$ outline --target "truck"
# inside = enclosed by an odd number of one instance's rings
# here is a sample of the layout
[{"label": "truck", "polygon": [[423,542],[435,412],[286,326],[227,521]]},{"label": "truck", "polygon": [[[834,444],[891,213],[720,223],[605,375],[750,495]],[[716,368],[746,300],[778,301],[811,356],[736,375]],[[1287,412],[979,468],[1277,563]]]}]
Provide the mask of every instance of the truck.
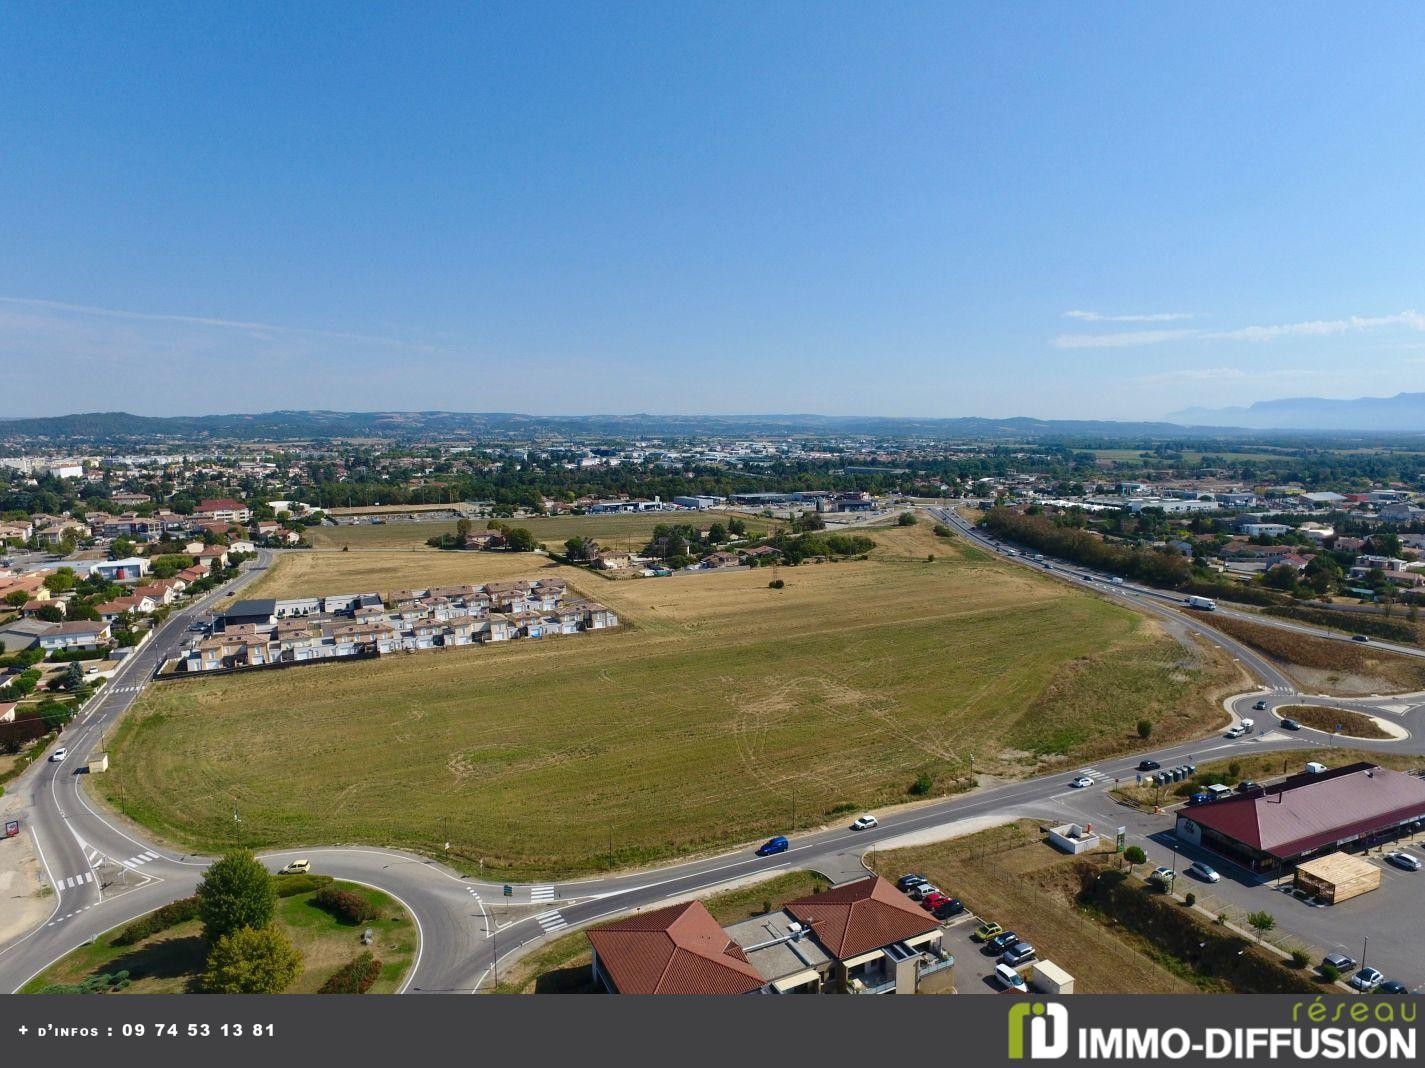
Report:
[{"label": "truck", "polygon": [[1205,597],[1193,595],[1186,599],[1185,604],[1189,607],[1205,611],[1214,611],[1216,606],[1213,599]]},{"label": "truck", "polygon": [[1124,581],[1121,577],[1114,576],[1110,580],[1111,585],[1123,585]]}]

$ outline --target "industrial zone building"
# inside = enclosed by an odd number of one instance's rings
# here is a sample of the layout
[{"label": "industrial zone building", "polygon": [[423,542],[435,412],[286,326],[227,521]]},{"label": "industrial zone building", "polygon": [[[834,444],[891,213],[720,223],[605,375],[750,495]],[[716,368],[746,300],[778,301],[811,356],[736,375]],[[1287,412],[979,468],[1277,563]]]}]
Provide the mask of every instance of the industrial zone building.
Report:
[{"label": "industrial zone building", "polygon": [[1417,821],[1425,820],[1425,781],[1418,777],[1363,762],[1317,773],[1302,773],[1250,794],[1184,808],[1177,814],[1176,835],[1183,842],[1204,847],[1259,872],[1271,872],[1335,850],[1367,845],[1396,834]]}]

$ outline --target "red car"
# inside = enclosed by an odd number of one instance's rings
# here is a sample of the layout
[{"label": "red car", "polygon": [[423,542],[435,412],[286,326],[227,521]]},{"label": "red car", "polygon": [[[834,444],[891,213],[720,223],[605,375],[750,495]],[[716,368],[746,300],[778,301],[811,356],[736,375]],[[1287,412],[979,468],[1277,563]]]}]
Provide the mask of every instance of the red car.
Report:
[{"label": "red car", "polygon": [[949,902],[948,896],[939,892],[935,892],[925,897],[921,902],[921,906],[928,911],[932,911],[936,908]]}]

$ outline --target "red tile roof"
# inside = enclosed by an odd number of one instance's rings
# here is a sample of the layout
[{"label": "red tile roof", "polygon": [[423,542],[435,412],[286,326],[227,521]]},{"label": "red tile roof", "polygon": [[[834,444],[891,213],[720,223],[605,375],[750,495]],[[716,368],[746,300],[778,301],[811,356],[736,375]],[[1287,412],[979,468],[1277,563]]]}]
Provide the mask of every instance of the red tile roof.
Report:
[{"label": "red tile roof", "polygon": [[1313,776],[1298,776],[1257,795],[1237,797],[1184,810],[1180,816],[1276,857],[1286,859],[1317,848],[1378,830],[1425,813],[1425,781],[1407,774],[1362,763]]},{"label": "red tile roof", "polygon": [[799,921],[808,925],[819,943],[838,959],[843,960],[937,929],[939,921],[913,903],[890,883],[877,875],[790,902],[783,908]]},{"label": "red tile roof", "polygon": [[731,940],[701,902],[695,901],[617,920],[587,932],[602,969],[621,994],[747,994],[761,988],[765,980],[748,961],[741,947]]}]

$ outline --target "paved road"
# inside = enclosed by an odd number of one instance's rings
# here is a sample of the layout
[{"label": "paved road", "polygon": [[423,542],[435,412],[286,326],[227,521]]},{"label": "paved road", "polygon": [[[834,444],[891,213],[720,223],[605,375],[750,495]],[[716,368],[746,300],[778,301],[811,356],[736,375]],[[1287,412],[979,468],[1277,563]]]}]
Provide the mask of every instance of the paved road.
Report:
[{"label": "paved road", "polygon": [[[1137,760],[1146,755],[1167,766],[1225,755],[1237,749],[1294,748],[1331,743],[1325,734],[1265,729],[1267,716],[1255,711],[1260,729],[1243,739],[1210,738],[1100,762],[1090,770],[1098,788],[1081,792],[1068,786],[1074,771],[999,786],[881,814],[878,828],[860,833],[836,827],[794,838],[788,853],[757,859],[748,848],[644,871],[549,885],[520,885],[505,899],[500,885],[464,877],[433,860],[379,847],[310,847],[263,855],[273,869],[298,856],[310,857],[316,870],[379,887],[408,904],[420,925],[421,951],[406,984],[410,992],[471,992],[493,981],[498,965],[547,937],[632,909],[649,907],[771,873],[811,867],[842,879],[861,869],[860,857],[872,845],[986,816],[1079,817],[1114,779],[1132,777]],[[37,764],[15,783],[31,802],[28,818],[56,893],[54,911],[42,926],[0,948],[0,989],[14,990],[55,959],[103,931],[192,891],[210,858],[181,855],[149,843],[144,833],[99,805],[84,790],[74,768],[100,741],[196,619],[216,600],[248,584],[271,564],[272,553],[266,552],[230,587],[174,612],[145,647],[125,664],[64,738],[73,755],[63,764]],[[1057,569],[1049,572],[1157,616],[1184,641],[1189,633],[1221,645],[1264,683],[1263,690],[1233,699],[1228,708],[1238,718],[1259,698],[1271,706],[1304,701],[1275,665],[1211,627],[1211,615],[1174,608],[1143,588],[1089,581]],[[1425,735],[1425,696],[1328,702],[1392,719],[1410,734],[1404,741],[1353,743],[1359,747],[1419,750]],[[522,906],[523,917],[500,924],[490,904]],[[989,544],[952,512],[936,511],[970,538]]]}]

